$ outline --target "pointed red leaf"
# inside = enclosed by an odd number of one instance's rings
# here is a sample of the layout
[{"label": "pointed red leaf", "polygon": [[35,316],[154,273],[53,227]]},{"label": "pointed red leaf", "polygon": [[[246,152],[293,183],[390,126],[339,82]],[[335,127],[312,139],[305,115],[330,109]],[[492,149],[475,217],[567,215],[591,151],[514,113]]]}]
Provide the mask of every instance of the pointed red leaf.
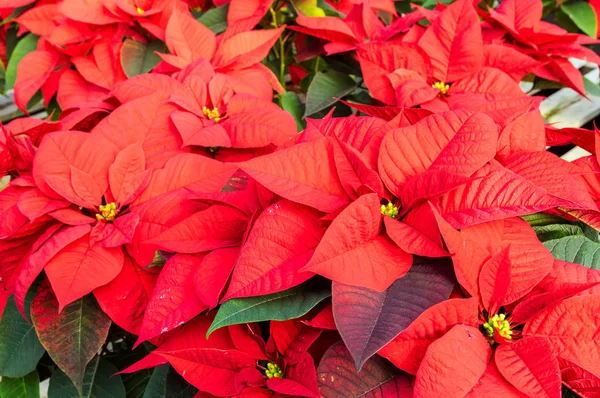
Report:
[{"label": "pointed red leaf", "polygon": [[[544,151],[546,145],[544,123],[542,116],[537,110],[531,110],[517,117],[506,125],[502,130],[498,142],[498,159],[506,158],[515,153],[522,152],[533,152]],[[527,134],[523,134],[526,130]]]},{"label": "pointed red leaf", "polygon": [[174,111],[170,117],[177,130],[181,136],[184,146],[189,146],[193,145],[207,147],[223,147],[227,148],[232,146],[231,139],[221,124],[206,125],[204,121],[190,112]]},{"label": "pointed red leaf", "polygon": [[120,273],[123,263],[123,248],[115,248],[107,249],[98,245],[90,246],[89,236],[84,236],[69,244],[61,250],[45,265],[44,269],[59,302],[59,312],[67,305],[91,292],[96,288],[104,285],[111,281]]},{"label": "pointed red leaf", "polygon": [[395,366],[412,374],[416,374],[420,364],[427,351],[428,347],[456,325],[463,325],[478,326],[478,298],[472,298],[468,299],[451,299],[435,305],[426,310],[399,335],[391,342],[380,350],[378,354],[389,359]]},{"label": "pointed red leaf", "polygon": [[443,257],[451,255],[439,245],[427,236],[412,226],[403,222],[393,219],[390,217],[383,217],[387,235],[403,250],[408,253],[424,256],[433,257]]},{"label": "pointed red leaf", "polygon": [[505,379],[499,371],[494,361],[490,361],[485,372],[480,379],[464,398],[483,398],[498,395],[504,398],[527,398],[528,396],[520,392]]},{"label": "pointed red leaf", "polygon": [[463,396],[472,389],[485,372],[492,355],[492,350],[487,340],[476,327],[461,325],[456,325],[442,337],[430,345],[424,357],[416,377],[414,388],[416,397],[451,396]]},{"label": "pointed red leaf", "polygon": [[201,264],[202,256],[194,256],[177,254],[167,261],[160,274],[144,315],[141,329],[136,345],[154,337],[158,336],[181,325],[194,317],[207,308],[195,294],[192,276],[194,269]]},{"label": "pointed red leaf", "polygon": [[360,197],[338,215],[326,232],[309,263],[302,270],[317,273],[337,282],[367,288],[381,292],[388,288],[394,281],[407,273],[412,262],[412,256],[399,248],[385,235],[381,233],[381,214],[378,194],[368,194]]},{"label": "pointed red leaf", "polygon": [[196,294],[204,304],[210,308],[213,308],[217,306],[223,291],[228,281],[239,254],[240,250],[237,246],[232,248],[227,248],[214,250],[206,254],[199,266],[195,268],[192,274],[193,281]]},{"label": "pointed red leaf", "polygon": [[325,212],[332,212],[348,203],[348,198],[340,182],[336,172],[332,150],[328,141],[322,139],[296,145],[287,149],[253,159],[240,165],[240,167],[268,189],[287,199],[310,206]]},{"label": "pointed red leaf", "polygon": [[267,55],[271,48],[283,31],[284,27],[280,27],[275,29],[257,30],[239,33],[222,41],[219,46],[215,55],[215,63],[220,67],[227,67],[233,69],[240,69],[248,67],[261,62]]},{"label": "pointed red leaf", "polygon": [[172,54],[175,54],[189,62],[200,58],[204,58],[210,60],[214,55],[216,48],[216,39],[213,32],[195,19],[187,12],[181,12],[176,6],[173,10],[165,31],[167,47]]},{"label": "pointed red leaf", "polygon": [[561,368],[562,382],[568,386],[571,390],[580,395],[592,398],[597,398],[598,392],[600,389],[600,377],[597,377],[571,362],[559,357],[558,361]]},{"label": "pointed red leaf", "polygon": [[57,53],[48,51],[33,51],[24,56],[19,63],[17,73],[14,90],[14,97],[15,103],[23,112],[27,112],[27,104],[36,93],[42,86],[50,76],[59,62],[59,58]]},{"label": "pointed red leaf", "polygon": [[546,338],[533,336],[528,336],[511,344],[504,344],[498,347],[495,353],[495,361],[499,370],[505,378],[519,390],[529,396],[555,398],[561,398],[561,374],[558,362],[550,344]]},{"label": "pointed red leaf", "polygon": [[111,192],[116,202],[123,206],[129,203],[133,199],[133,195],[141,189],[145,178],[141,175],[145,169],[145,157],[141,143],[137,142],[122,150],[118,153],[113,164],[109,167],[108,174]]},{"label": "pointed red leaf", "polygon": [[333,143],[334,157],[339,178],[347,194],[352,198],[357,198],[361,187],[367,187],[379,195],[383,197],[384,188],[377,172],[371,169],[363,155],[354,148],[344,142],[338,140]]},{"label": "pointed red leaf", "polygon": [[449,298],[455,284],[450,268],[446,265],[440,264],[415,264],[407,274],[392,284],[386,291],[379,293],[369,289],[355,287],[334,282],[332,288],[333,312],[339,332],[355,360],[356,368],[360,369],[364,362],[392,340],[405,329],[426,310],[432,306]]},{"label": "pointed red leaf", "polygon": [[510,244],[500,252],[494,255],[487,261],[483,265],[479,277],[480,296],[484,308],[491,314],[496,314],[498,309],[502,306],[506,297],[511,281],[511,276],[512,268],[511,259],[509,253]]},{"label": "pointed red leaf", "polygon": [[317,398],[321,396],[319,393],[319,388],[317,383],[315,365],[313,359],[310,354],[305,353],[298,362],[288,367],[286,371],[285,378],[274,378],[267,380],[267,387],[276,392],[296,396]]}]

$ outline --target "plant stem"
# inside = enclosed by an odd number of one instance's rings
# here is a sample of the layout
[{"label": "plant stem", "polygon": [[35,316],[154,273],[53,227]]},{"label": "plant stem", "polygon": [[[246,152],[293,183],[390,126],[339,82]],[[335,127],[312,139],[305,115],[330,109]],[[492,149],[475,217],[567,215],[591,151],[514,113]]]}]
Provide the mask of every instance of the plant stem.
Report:
[{"label": "plant stem", "polygon": [[[280,62],[279,75],[279,81],[282,86],[285,87],[285,44],[284,40],[280,36],[278,40],[279,42],[279,58]],[[272,6],[269,8],[272,18],[272,24],[276,30],[278,28],[277,15]]]}]

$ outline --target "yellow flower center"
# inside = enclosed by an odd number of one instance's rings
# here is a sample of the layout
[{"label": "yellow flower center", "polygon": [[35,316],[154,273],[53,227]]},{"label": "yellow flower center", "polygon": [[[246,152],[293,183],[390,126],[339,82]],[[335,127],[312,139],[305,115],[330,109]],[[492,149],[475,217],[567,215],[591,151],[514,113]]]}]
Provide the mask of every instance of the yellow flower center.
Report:
[{"label": "yellow flower center", "polygon": [[142,8],[138,7],[137,6],[136,10],[139,15],[145,14],[143,13],[145,12]]},{"label": "yellow flower center", "polygon": [[219,111],[216,107],[211,110],[207,107],[203,107],[202,110],[204,115],[208,118],[213,120],[218,123],[221,119],[221,116]]},{"label": "yellow flower center", "polygon": [[495,330],[498,330],[500,335],[501,336],[508,340],[512,339],[513,332],[509,321],[504,318],[506,318],[505,314],[497,314],[490,318],[489,318],[487,322],[483,324],[486,334],[489,339],[494,337]]},{"label": "yellow flower center", "polygon": [[95,214],[98,221],[113,222],[116,217],[119,213],[119,210],[114,202],[103,205],[99,205],[99,213]]},{"label": "yellow flower center", "polygon": [[281,370],[277,364],[273,363],[268,363],[267,365],[267,369],[265,373],[268,379],[275,378],[283,378],[283,374]]},{"label": "yellow flower center", "polygon": [[446,94],[450,87],[449,85],[441,81],[439,81],[432,84],[432,88],[437,89],[444,95]]},{"label": "yellow flower center", "polygon": [[389,217],[394,218],[398,215],[399,211],[398,207],[393,205],[390,201],[387,205],[383,205],[382,204],[380,209],[382,214]]}]

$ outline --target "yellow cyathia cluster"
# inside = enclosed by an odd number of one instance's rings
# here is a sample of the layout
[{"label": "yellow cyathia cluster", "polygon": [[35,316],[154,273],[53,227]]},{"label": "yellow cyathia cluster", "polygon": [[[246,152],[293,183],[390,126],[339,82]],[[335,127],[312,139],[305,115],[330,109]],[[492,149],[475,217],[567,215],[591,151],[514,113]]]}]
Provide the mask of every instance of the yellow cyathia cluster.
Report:
[{"label": "yellow cyathia cluster", "polygon": [[208,118],[213,120],[218,123],[221,119],[221,116],[219,111],[216,107],[211,110],[207,107],[203,107],[202,110],[204,115]]},{"label": "yellow cyathia cluster", "polygon": [[105,221],[109,222],[113,221],[116,217],[118,215],[119,211],[116,204],[113,202],[105,205],[101,205],[99,206],[99,210],[100,212],[96,214],[96,218],[100,221]]}]

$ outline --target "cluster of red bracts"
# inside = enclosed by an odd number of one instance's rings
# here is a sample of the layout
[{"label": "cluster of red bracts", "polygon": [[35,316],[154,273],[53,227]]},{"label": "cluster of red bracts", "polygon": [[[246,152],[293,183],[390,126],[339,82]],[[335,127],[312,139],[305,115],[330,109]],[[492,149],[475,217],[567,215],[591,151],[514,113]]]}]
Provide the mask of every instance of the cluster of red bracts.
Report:
[{"label": "cluster of red bracts", "polygon": [[[0,169],[11,181],[0,193],[0,307],[12,295],[23,314],[26,294],[42,274],[38,297],[55,297],[59,310],[90,293],[116,325],[159,348],[124,371],[131,372],[168,363],[205,396],[329,396],[337,382],[334,367],[384,367],[382,356],[403,372],[378,386],[381,396],[456,397],[560,397],[562,382],[578,393],[600,389],[600,271],[554,259],[521,216],[550,210],[600,228],[600,196],[598,132],[546,127],[538,109],[539,99],[523,94],[517,81],[531,71],[583,91],[564,60],[571,56],[597,57],[580,45],[592,42],[541,22],[541,3],[506,0],[497,10],[481,11],[465,0],[430,11],[419,8],[385,28],[373,10],[390,10],[386,1],[351,6],[347,19],[299,17],[295,30],[327,40],[326,52],[355,51],[371,96],[388,106],[351,105],[370,116],[311,119],[300,134],[291,115],[271,102],[273,89],[282,90],[270,71],[260,63],[283,29],[227,31],[218,37],[190,16],[187,5],[178,1],[92,1],[84,14],[68,0],[35,6],[18,18],[23,27],[41,36],[37,50],[22,60],[15,90],[16,103],[23,108],[40,87],[48,100],[56,93],[64,114],[58,122],[22,118],[2,127]],[[240,324],[209,331],[220,303],[281,292],[322,277],[332,281],[332,299],[297,319],[270,322],[266,342],[257,323]],[[167,45],[158,70],[126,79],[116,61],[103,63],[119,50],[109,38],[128,34],[133,20]],[[593,154],[570,164],[546,150],[546,144],[576,142]],[[52,314],[36,300],[32,306],[34,316],[51,323]],[[238,19],[252,28],[263,15]],[[400,312],[394,299],[415,303]],[[431,22],[428,27],[415,23],[424,18]],[[95,39],[75,40],[74,33]]]}]

